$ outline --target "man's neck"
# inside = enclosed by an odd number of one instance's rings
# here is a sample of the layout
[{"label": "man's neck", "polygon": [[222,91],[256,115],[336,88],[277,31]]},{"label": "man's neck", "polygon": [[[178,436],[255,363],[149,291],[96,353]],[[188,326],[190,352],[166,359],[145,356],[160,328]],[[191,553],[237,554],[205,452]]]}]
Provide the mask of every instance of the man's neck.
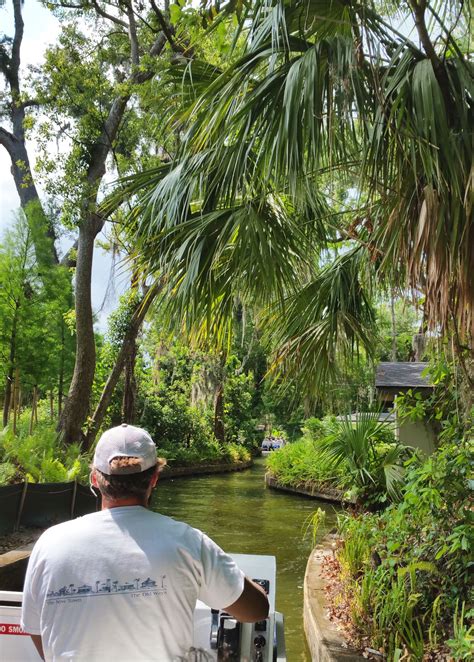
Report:
[{"label": "man's neck", "polygon": [[117,508],[117,507],[138,506],[147,507],[147,504],[139,498],[128,498],[113,500],[102,496],[102,501],[101,510]]}]

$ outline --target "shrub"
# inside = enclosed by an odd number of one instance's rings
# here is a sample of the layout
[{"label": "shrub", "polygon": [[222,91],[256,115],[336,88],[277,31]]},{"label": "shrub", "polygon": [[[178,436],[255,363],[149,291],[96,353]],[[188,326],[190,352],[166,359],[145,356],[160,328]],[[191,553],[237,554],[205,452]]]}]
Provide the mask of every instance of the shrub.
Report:
[{"label": "shrub", "polygon": [[338,420],[333,417],[321,419],[311,418],[306,420],[302,429],[304,434],[300,441],[287,445],[269,457],[267,463],[270,470],[283,484],[324,483],[325,487],[331,486],[347,492],[347,497],[354,498],[362,503],[379,505],[390,498],[394,500],[399,499],[404,470],[403,463],[411,453],[407,447],[398,444],[390,427],[387,423],[379,421],[376,413],[360,413],[355,422],[350,418]]},{"label": "shrub", "polygon": [[322,483],[343,484],[342,470],[328,461],[321,451],[316,442],[304,439],[286,445],[281,449],[270,454],[267,459],[267,465],[272,474],[283,484],[287,485],[291,484],[296,485],[314,483],[318,484]]},{"label": "shrub", "polygon": [[[420,660],[429,649],[435,649],[451,637],[449,645],[465,647],[468,630],[460,622],[461,605],[471,604],[474,597],[469,575],[472,570],[471,551],[474,547],[474,517],[471,508],[469,482],[474,453],[467,443],[445,446],[419,466],[414,461],[410,464],[402,501],[391,506],[382,513],[355,517],[346,515],[340,518],[339,529],[344,542],[339,558],[353,620],[363,634],[369,636],[374,647],[383,647],[388,659],[393,659],[406,650],[414,661]],[[457,631],[453,633],[453,618],[458,624]]]},{"label": "shrub", "polygon": [[17,467],[10,461],[0,463],[0,485],[6,485],[15,482],[15,477],[17,473]]},{"label": "shrub", "polygon": [[383,504],[387,499],[398,500],[404,477],[404,462],[411,453],[411,449],[398,443],[389,424],[383,421],[379,421],[377,413],[364,412],[358,414],[355,422],[350,416],[335,422],[332,432],[319,440],[318,444],[326,460],[342,470],[345,485],[350,484],[352,496],[366,504]]},{"label": "shrub", "polygon": [[189,399],[184,393],[167,389],[148,396],[145,402],[140,420],[138,424],[148,430],[159,447],[172,448],[181,446],[187,448],[196,448],[203,447],[209,444],[212,438],[212,431],[209,423],[204,413],[199,409],[189,406]]},{"label": "shrub", "polygon": [[302,427],[303,436],[304,438],[312,441],[316,441],[323,437],[324,437],[333,432],[336,421],[335,417],[331,416],[327,416],[326,418],[320,419],[313,417],[306,419]]},{"label": "shrub", "polygon": [[3,469],[0,473],[0,481],[5,483],[27,479],[31,482],[66,482],[76,479],[82,481],[87,480],[90,458],[80,452],[79,445],[75,444],[64,446],[60,441],[53,425],[41,419],[33,434],[29,435],[27,420],[28,416],[24,416],[24,421],[19,427],[16,437],[8,427],[0,433],[0,459]]}]

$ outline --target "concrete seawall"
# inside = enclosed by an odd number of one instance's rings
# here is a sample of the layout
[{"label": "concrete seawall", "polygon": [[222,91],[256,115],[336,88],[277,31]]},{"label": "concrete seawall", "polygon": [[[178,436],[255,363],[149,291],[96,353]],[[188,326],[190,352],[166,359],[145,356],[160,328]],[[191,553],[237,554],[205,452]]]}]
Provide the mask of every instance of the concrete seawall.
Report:
[{"label": "concrete seawall", "polygon": [[354,503],[350,500],[344,499],[342,491],[335,488],[325,491],[314,486],[296,485],[295,486],[282,484],[273,476],[269,473],[265,473],[265,484],[270,488],[300,495],[323,501],[342,504],[345,503]]},{"label": "concrete seawall", "polygon": [[322,560],[325,555],[331,554],[331,550],[327,548],[315,548],[311,554],[308,560],[304,581],[304,605],[303,609],[304,627],[307,643],[311,653],[311,661],[316,662],[362,662],[365,658],[356,652],[348,648],[336,625],[330,621],[327,615],[327,603],[325,586],[326,582],[322,575],[321,565]]},{"label": "concrete seawall", "polygon": [[164,480],[181,477],[187,477],[210,474],[220,473],[224,473],[243,470],[251,467],[254,461],[250,460],[246,462],[211,464],[206,464],[194,466],[181,466],[175,467],[167,465],[160,474],[160,480]]}]

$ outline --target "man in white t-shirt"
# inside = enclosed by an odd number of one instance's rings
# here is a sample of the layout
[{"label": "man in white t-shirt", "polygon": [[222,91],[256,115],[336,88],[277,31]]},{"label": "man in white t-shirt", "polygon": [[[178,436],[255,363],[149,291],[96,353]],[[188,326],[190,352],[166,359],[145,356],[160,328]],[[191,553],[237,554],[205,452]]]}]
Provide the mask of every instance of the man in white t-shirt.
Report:
[{"label": "man in white t-shirt", "polygon": [[268,616],[268,600],[262,589],[246,577],[229,556],[201,531],[147,509],[147,505],[164,461],[157,457],[155,444],[145,430],[124,424],[104,433],[97,444],[91,475],[91,485],[100,489],[103,510],[50,528],[38,540],[31,555],[25,581],[21,626],[30,635],[44,660],[78,660],[86,662],[174,661],[187,658],[193,636],[193,612],[198,598],[214,609],[223,609],[242,622],[254,622]]}]

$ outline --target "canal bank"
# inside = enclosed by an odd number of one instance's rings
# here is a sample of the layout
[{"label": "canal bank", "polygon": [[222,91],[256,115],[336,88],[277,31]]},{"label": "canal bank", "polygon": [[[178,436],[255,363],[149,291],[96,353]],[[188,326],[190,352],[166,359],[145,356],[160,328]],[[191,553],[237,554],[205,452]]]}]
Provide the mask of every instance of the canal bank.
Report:
[{"label": "canal bank", "polygon": [[309,557],[304,578],[304,599],[303,618],[306,640],[312,660],[319,662],[363,662],[364,658],[356,651],[349,648],[336,623],[330,620],[328,616],[329,606],[327,595],[327,580],[322,570],[324,558],[333,554],[326,540],[326,547],[319,546],[312,551]]},{"label": "canal bank", "polygon": [[200,465],[184,466],[178,466],[166,465],[160,475],[160,481],[165,480],[182,477],[190,477],[204,475],[226,473],[242,471],[251,467],[254,461],[250,460],[249,461],[232,463],[208,463]]}]

